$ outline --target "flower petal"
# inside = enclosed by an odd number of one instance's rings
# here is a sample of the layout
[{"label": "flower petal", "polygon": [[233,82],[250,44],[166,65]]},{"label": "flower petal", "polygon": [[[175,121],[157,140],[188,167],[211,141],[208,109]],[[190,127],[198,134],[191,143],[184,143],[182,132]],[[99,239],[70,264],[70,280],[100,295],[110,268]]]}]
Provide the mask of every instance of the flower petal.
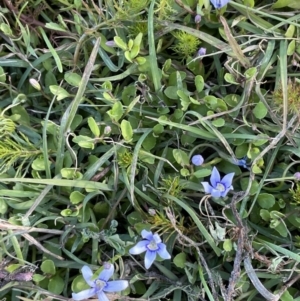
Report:
[{"label": "flower petal", "polygon": [[72,293],[72,297],[74,301],[78,301],[82,300],[87,299],[95,295],[96,293],[96,292],[95,288],[91,288],[91,289],[84,290],[80,292],[76,293]]},{"label": "flower petal", "polygon": [[222,198],[223,197],[226,197],[227,193],[231,190],[233,190],[233,187],[232,186],[226,189],[226,190],[221,193]]},{"label": "flower petal", "polygon": [[211,192],[213,189],[213,187],[207,182],[201,182],[202,186],[203,185],[205,193],[207,194],[211,194]]},{"label": "flower petal", "polygon": [[82,275],[84,279],[87,283],[89,286],[94,287],[95,285],[94,281],[92,280],[91,279],[93,275],[93,273],[89,266],[85,265],[86,266],[83,266],[81,270],[82,274]]},{"label": "flower petal", "polygon": [[230,173],[226,175],[222,178],[221,182],[226,188],[226,189],[230,187],[232,185],[232,181],[235,174],[236,173]]},{"label": "flower petal", "polygon": [[221,197],[222,192],[216,189],[212,189],[211,192],[211,196],[217,198]]},{"label": "flower petal", "polygon": [[109,300],[103,291],[101,291],[97,293],[98,299],[100,301],[109,301]]},{"label": "flower petal", "polygon": [[216,9],[219,9],[226,5],[230,0],[210,0],[210,1]]},{"label": "flower petal", "polygon": [[151,241],[153,239],[153,235],[151,231],[143,230],[142,229],[141,235],[143,238]]},{"label": "flower petal", "polygon": [[153,236],[153,238],[157,245],[158,244],[162,242],[160,241],[162,241],[160,237],[156,232]]},{"label": "flower petal", "polygon": [[210,179],[211,184],[213,188],[216,188],[217,184],[217,183],[221,181],[220,178],[220,174],[216,167],[214,165]]},{"label": "flower petal", "polygon": [[151,268],[150,267],[153,263],[156,257],[156,251],[151,251],[147,250],[144,261],[145,265],[145,268],[147,269]]},{"label": "flower petal", "polygon": [[109,280],[112,276],[114,272],[114,265],[112,264],[111,263],[108,267],[105,263],[104,268],[101,272],[98,277],[98,279],[105,281],[105,282]]},{"label": "flower petal", "polygon": [[118,280],[116,281],[110,281],[106,283],[108,284],[104,287],[103,291],[108,292],[118,292],[123,290],[127,288],[129,284],[128,281],[124,280]]},{"label": "flower petal", "polygon": [[158,243],[159,250],[157,252],[162,259],[170,259],[171,257],[171,256],[168,252],[166,248],[166,245],[164,243],[160,243],[159,245]]},{"label": "flower petal", "polygon": [[147,249],[146,245],[150,243],[149,242],[148,240],[143,240],[139,242],[133,247],[129,250],[129,253],[135,255],[140,254],[146,251]]}]

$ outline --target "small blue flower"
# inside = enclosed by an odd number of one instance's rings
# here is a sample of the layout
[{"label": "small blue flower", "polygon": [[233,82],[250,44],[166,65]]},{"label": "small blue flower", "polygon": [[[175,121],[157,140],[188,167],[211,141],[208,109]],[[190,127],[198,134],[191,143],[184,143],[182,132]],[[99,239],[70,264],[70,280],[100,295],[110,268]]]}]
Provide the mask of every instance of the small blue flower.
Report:
[{"label": "small blue flower", "polygon": [[246,158],[248,157],[244,157],[241,159],[234,159],[233,163],[236,165],[241,166],[246,169],[248,169]]},{"label": "small blue flower", "polygon": [[199,155],[194,155],[191,160],[193,164],[193,165],[198,166],[202,165],[204,161],[204,159],[201,155],[197,154]]},{"label": "small blue flower", "polygon": [[226,5],[230,0],[210,0],[210,1],[216,9],[219,9]]},{"label": "small blue flower", "polygon": [[204,188],[206,194],[211,194],[213,198],[214,197],[217,198],[221,197],[225,197],[229,191],[229,190],[233,190],[232,182],[234,175],[234,173],[230,173],[226,175],[221,179],[220,174],[216,167],[214,167],[210,178],[211,185],[207,182],[201,182]]},{"label": "small blue flower", "polygon": [[300,181],[300,172],[296,172],[294,175],[294,177],[296,181]]},{"label": "small blue flower", "polygon": [[112,281],[108,281],[114,273],[114,266],[109,263],[104,264],[104,270],[99,274],[98,279],[92,280],[93,273],[91,269],[87,266],[83,266],[81,270],[83,277],[87,283],[91,288],[86,290],[84,290],[78,293],[72,293],[73,300],[78,301],[82,300],[87,299],[95,295],[99,296],[98,297],[99,301],[107,301],[109,300],[104,292],[109,292],[109,293],[122,291],[128,287],[128,281],[122,280]]},{"label": "small blue flower", "polygon": [[197,14],[194,19],[195,23],[198,24],[201,22],[201,15]]},{"label": "small blue flower", "polygon": [[197,55],[198,56],[202,56],[206,54],[206,48],[202,47],[198,50]]},{"label": "small blue flower", "polygon": [[141,234],[144,239],[136,244],[134,247],[129,250],[129,253],[135,255],[140,254],[146,251],[145,258],[144,262],[145,264],[146,269],[149,269],[151,265],[152,265],[155,259],[157,254],[163,259],[170,259],[171,257],[167,250],[166,249],[166,244],[162,243],[160,238],[158,234],[156,233],[153,235],[151,231],[142,230]]}]

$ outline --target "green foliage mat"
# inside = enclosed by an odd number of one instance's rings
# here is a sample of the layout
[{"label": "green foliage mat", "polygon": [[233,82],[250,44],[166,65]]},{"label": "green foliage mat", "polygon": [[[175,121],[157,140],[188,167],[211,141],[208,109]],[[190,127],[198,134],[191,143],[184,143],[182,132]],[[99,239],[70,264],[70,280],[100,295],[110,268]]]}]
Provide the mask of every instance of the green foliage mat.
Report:
[{"label": "green foliage mat", "polygon": [[[299,300],[300,224],[300,186],[299,117],[300,105],[299,62],[300,2],[289,0],[249,0],[211,1],[224,7],[217,9],[207,0],[87,0],[12,1],[2,0],[0,6],[0,177],[0,297],[9,300],[71,300],[72,292],[78,293],[96,285],[95,291],[103,293],[98,300],[205,300],[214,301]],[[109,279],[100,279],[107,268],[106,262],[113,264],[111,281],[128,280],[128,287],[117,291],[104,291]],[[132,247],[145,244],[139,253],[134,253]],[[86,266],[95,271],[95,278],[87,279],[90,271]],[[147,270],[144,264],[150,258],[154,260]],[[147,243],[141,235],[152,232]]]}]

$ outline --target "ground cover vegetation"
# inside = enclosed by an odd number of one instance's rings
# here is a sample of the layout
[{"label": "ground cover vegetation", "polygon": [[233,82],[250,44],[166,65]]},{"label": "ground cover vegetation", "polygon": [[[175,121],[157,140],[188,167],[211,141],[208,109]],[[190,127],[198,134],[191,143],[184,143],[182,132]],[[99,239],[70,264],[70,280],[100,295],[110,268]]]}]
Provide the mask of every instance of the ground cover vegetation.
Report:
[{"label": "ground cover vegetation", "polygon": [[300,300],[299,264],[300,260],[300,150],[299,118],[300,100],[299,68],[300,48],[300,2],[291,0],[98,0],[38,0],[18,1],[1,0],[0,5],[0,178],[0,300],[87,300],[206,300],[213,301]]}]

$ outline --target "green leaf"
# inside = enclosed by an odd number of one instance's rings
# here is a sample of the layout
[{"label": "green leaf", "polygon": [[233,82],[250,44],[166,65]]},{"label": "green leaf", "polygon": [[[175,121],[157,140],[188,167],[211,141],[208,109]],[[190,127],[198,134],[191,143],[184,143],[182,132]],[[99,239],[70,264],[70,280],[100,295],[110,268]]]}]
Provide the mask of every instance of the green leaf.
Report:
[{"label": "green leaf", "polygon": [[300,2],[297,0],[279,0],[272,5],[272,9],[276,9],[286,7],[288,7],[296,9],[300,9]]},{"label": "green leaf", "polygon": [[291,24],[290,24],[285,34],[286,37],[288,38],[292,38],[294,36],[295,30],[296,29],[295,25]]},{"label": "green leaf", "polygon": [[73,191],[70,195],[70,202],[75,205],[81,203],[84,199],[85,197],[86,196],[78,191]]},{"label": "green leaf", "polygon": [[145,59],[147,58],[141,57],[137,57],[136,56],[135,61],[139,66],[145,64],[147,60]]},{"label": "green leaf", "polygon": [[139,223],[143,221],[143,219],[140,213],[139,213],[135,211],[133,212],[128,215],[127,214],[127,219],[130,225],[132,225],[132,226],[139,222]]},{"label": "green leaf", "polygon": [[203,178],[208,176],[211,175],[211,170],[209,169],[200,169],[193,173],[193,175],[197,178]]},{"label": "green leaf", "polygon": [[212,124],[216,127],[223,127],[225,124],[225,120],[222,118],[218,118],[214,120],[213,119]]},{"label": "green leaf", "polygon": [[[39,157],[41,158],[36,158],[32,163],[32,165],[31,165],[34,170],[40,171],[44,171],[45,169],[45,161],[43,157]],[[48,163],[50,167],[51,161],[48,160]]]},{"label": "green leaf", "polygon": [[195,78],[195,85],[198,93],[199,92],[200,94],[200,91],[201,93],[204,87],[204,80],[202,76],[201,75],[197,75]]},{"label": "green leaf", "polygon": [[270,215],[269,211],[265,209],[261,209],[260,211],[260,215],[264,221],[268,221],[266,222],[270,221]]},{"label": "green leaf", "polygon": [[125,51],[127,50],[127,45],[119,36],[115,36],[114,39],[115,44],[120,48]]},{"label": "green leaf", "polygon": [[77,87],[79,87],[81,82],[82,78],[79,74],[71,72],[67,72],[66,74],[65,72],[64,78],[66,82],[72,86]]},{"label": "green leaf", "polygon": [[262,193],[258,195],[257,201],[261,208],[265,209],[269,209],[273,207],[275,203],[275,197],[271,194],[266,193]]},{"label": "green leaf", "polygon": [[100,131],[99,127],[96,122],[94,118],[92,117],[88,117],[87,121],[90,129],[93,134],[95,137],[99,137],[100,135]]},{"label": "green leaf", "polygon": [[254,114],[256,118],[261,119],[262,119],[267,115],[268,111],[264,104],[262,102],[258,102],[253,110],[253,114]]},{"label": "green leaf", "polygon": [[61,87],[55,85],[51,85],[49,88],[52,94],[56,96],[57,98],[57,100],[61,100],[71,95],[66,91],[66,90]]},{"label": "green leaf", "polygon": [[244,74],[247,80],[249,80],[256,76],[257,72],[257,68],[256,67],[252,67],[247,70],[246,71]]},{"label": "green leaf", "polygon": [[153,133],[156,135],[162,134],[164,131],[164,126],[160,124],[158,124],[154,126],[153,129]]},{"label": "green leaf", "polygon": [[224,77],[225,81],[231,84],[239,85],[238,81],[237,83],[235,77],[231,74],[230,73],[226,73]]},{"label": "green leaf", "polygon": [[122,117],[123,113],[123,107],[121,102],[119,101],[118,101],[113,105],[112,109],[107,112],[108,115],[110,116],[111,120],[117,122]]},{"label": "green leaf", "polygon": [[52,22],[49,22],[45,24],[45,27],[52,30],[56,31],[60,31],[65,32],[68,31],[63,27],[56,23]]},{"label": "green leaf", "polygon": [[65,286],[65,282],[63,278],[58,275],[55,275],[55,276],[49,279],[48,288],[48,290],[54,294],[59,295],[62,293]]},{"label": "green leaf", "polygon": [[75,143],[77,143],[80,147],[90,149],[94,149],[95,144],[94,143],[94,139],[90,137],[86,136],[85,136],[80,135],[75,137],[71,140]]},{"label": "green leaf", "polygon": [[186,166],[189,165],[189,158],[187,154],[183,151],[179,149],[173,149],[173,155],[177,163],[182,166]]},{"label": "green leaf", "polygon": [[0,214],[5,214],[7,211],[8,207],[6,201],[2,198],[0,198]]},{"label": "green leaf", "polygon": [[130,122],[126,120],[122,120],[121,125],[121,129],[122,135],[125,140],[126,141],[128,142],[132,140],[133,134],[133,132]]},{"label": "green leaf", "polygon": [[190,171],[186,168],[182,168],[181,170],[180,168],[180,174],[184,177],[186,177],[190,175]]},{"label": "green leaf", "polygon": [[177,94],[180,98],[182,109],[184,111],[186,111],[188,107],[191,102],[189,96],[185,94],[185,92],[181,90],[179,90],[178,89]]},{"label": "green leaf", "polygon": [[[255,195],[257,192],[259,187],[259,183],[255,180],[253,180],[251,185],[250,192],[249,194],[251,195]],[[242,190],[246,190],[248,186],[249,180],[245,178],[242,178],[240,182],[241,184]]]},{"label": "green leaf", "polygon": [[3,68],[0,66],[0,82],[3,83],[6,81],[6,73],[5,73]]},{"label": "green leaf", "polygon": [[51,275],[55,275],[56,271],[55,265],[53,261],[51,260],[47,260],[43,261],[40,267],[43,273]]},{"label": "green leaf", "polygon": [[296,46],[296,42],[297,41],[293,40],[288,44],[287,53],[287,55],[290,56],[294,54]]},{"label": "green leaf", "polygon": [[64,168],[61,170],[61,174],[63,178],[68,179],[80,179],[82,178],[82,174],[80,172],[73,168]]},{"label": "green leaf", "polygon": [[286,226],[283,219],[285,218],[285,215],[283,213],[276,211],[271,211],[270,214],[271,220],[270,224],[270,228],[272,228],[276,230],[281,236],[286,237],[287,237],[288,233]]},{"label": "green leaf", "polygon": [[240,95],[234,94],[229,94],[224,97],[224,100],[228,106],[232,107],[236,107],[240,101],[241,97]]},{"label": "green leaf", "polygon": [[175,86],[168,86],[164,91],[164,93],[167,97],[171,99],[176,100],[178,99],[178,95],[177,92],[178,88]]},{"label": "green leaf", "polygon": [[226,252],[230,252],[232,249],[232,241],[229,239],[225,239],[223,243],[223,248]]},{"label": "green leaf", "polygon": [[6,35],[10,37],[13,36],[12,31],[10,27],[10,26],[5,23],[1,23],[0,28],[1,31]]},{"label": "green leaf", "polygon": [[176,267],[180,268],[184,268],[185,267],[186,259],[186,253],[181,252],[181,253],[178,254],[174,257],[173,262],[176,266]]}]

